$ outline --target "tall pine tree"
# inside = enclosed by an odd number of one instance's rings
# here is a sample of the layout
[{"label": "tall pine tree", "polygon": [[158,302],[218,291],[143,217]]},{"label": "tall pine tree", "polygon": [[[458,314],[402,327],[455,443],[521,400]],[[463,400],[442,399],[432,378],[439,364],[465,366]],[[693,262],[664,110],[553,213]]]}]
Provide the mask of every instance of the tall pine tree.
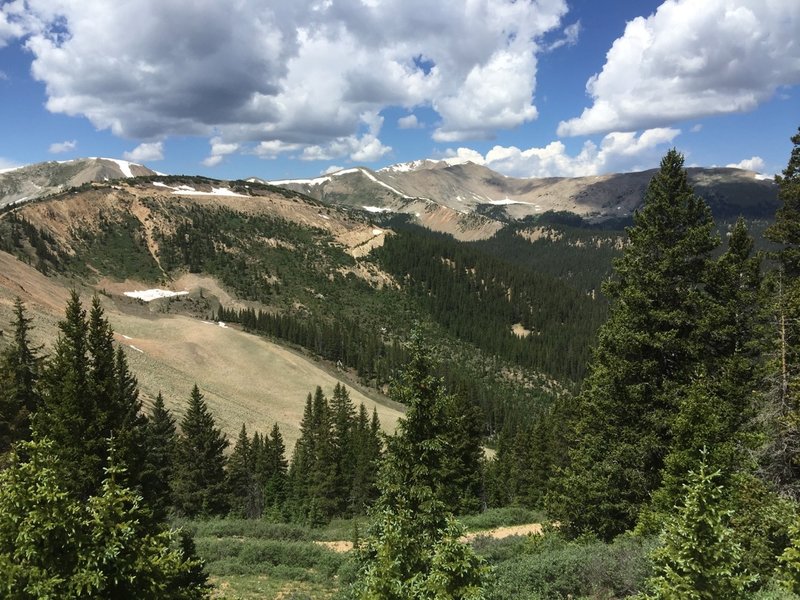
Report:
[{"label": "tall pine tree", "polygon": [[387,455],[382,466],[379,482],[380,495],[371,512],[373,522],[364,543],[359,549],[361,566],[358,580],[353,591],[356,597],[396,600],[435,598],[478,599],[483,597],[486,568],[470,546],[459,541],[464,529],[454,518],[443,499],[441,475],[448,462],[447,454],[450,450],[447,438],[449,399],[440,381],[430,374],[430,357],[424,349],[419,335],[415,333],[410,361],[401,380],[393,390],[394,399],[403,401],[408,407],[405,418],[399,421],[397,434],[388,441]]},{"label": "tall pine tree", "polygon": [[30,439],[30,420],[41,402],[36,388],[41,368],[41,361],[30,341],[31,319],[27,316],[21,299],[17,297],[14,303],[13,339],[10,345],[0,353],[0,454],[6,452],[14,442]]},{"label": "tall pine tree", "polygon": [[180,514],[191,517],[221,515],[226,514],[228,507],[228,497],[225,484],[225,458],[224,451],[229,443],[221,431],[216,426],[212,416],[196,383],[191,392],[187,410],[181,422],[181,434],[178,438],[174,465],[173,498],[177,510]]},{"label": "tall pine tree", "polygon": [[148,503],[157,519],[165,517],[172,506],[172,496],[171,487],[173,478],[174,462],[177,438],[175,420],[170,412],[165,406],[162,394],[158,392],[150,417],[147,423],[145,435],[146,459],[143,471],[143,496],[149,499]]},{"label": "tall pine tree", "polygon": [[614,278],[603,287],[611,303],[609,318],[600,331],[590,371],[578,402],[576,420],[570,433],[570,464],[558,480],[556,489],[548,496],[551,512],[574,531],[591,530],[608,539],[632,527],[651,494],[660,486],[664,459],[670,447],[672,421],[677,408],[677,389],[691,380],[693,373],[706,354],[702,317],[709,302],[705,285],[711,251],[718,245],[710,211],[702,199],[695,195],[688,182],[681,155],[673,149],[661,160],[661,168],[648,185],[642,209],[634,215],[634,226],[628,229],[629,241],[621,258],[616,261]]},{"label": "tall pine tree", "polygon": [[781,176],[776,177],[782,206],[777,210],[775,223],[766,231],[766,237],[781,246],[774,256],[778,263],[778,268],[769,281],[769,291],[774,300],[774,378],[766,399],[764,418],[768,425],[768,442],[762,450],[765,475],[785,494],[796,500],[800,499],[800,129],[791,139],[793,146],[789,161]]}]

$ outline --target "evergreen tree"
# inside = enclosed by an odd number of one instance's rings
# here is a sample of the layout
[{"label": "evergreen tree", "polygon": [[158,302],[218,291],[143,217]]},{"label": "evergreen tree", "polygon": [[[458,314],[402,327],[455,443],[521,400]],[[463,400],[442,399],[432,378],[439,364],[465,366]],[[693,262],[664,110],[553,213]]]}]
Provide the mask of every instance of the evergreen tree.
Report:
[{"label": "evergreen tree", "polygon": [[264,453],[266,457],[267,469],[267,475],[262,486],[264,497],[264,504],[267,509],[281,510],[286,500],[288,472],[288,466],[284,441],[277,423],[275,423],[269,435],[264,442]]},{"label": "evergreen tree", "polygon": [[337,458],[334,444],[332,415],[329,404],[321,388],[318,385],[313,397],[309,394],[304,411],[304,416],[300,426],[301,434],[296,444],[290,472],[291,488],[291,504],[296,518],[311,525],[318,525],[328,522],[337,512],[339,500],[336,496]]},{"label": "evergreen tree", "polygon": [[484,436],[483,415],[479,407],[462,395],[457,394],[450,397],[446,409],[449,426],[446,432],[446,445],[448,449],[442,475],[444,496],[443,500],[455,514],[468,514],[480,511],[483,503],[483,449],[482,444]]},{"label": "evergreen tree", "polygon": [[102,428],[98,422],[98,411],[88,377],[92,371],[88,353],[88,327],[86,315],[77,292],[72,291],[65,310],[65,318],[59,324],[60,333],[52,356],[47,364],[43,381],[42,408],[35,414],[34,427],[36,436],[40,438],[48,437],[52,440],[62,462],[71,475],[67,484],[82,498],[88,498],[97,488],[102,478],[103,468],[107,454],[107,440],[98,436]]},{"label": "evergreen tree", "polygon": [[98,298],[94,297],[88,320],[77,293],[73,291],[67,305],[65,318],[59,325],[61,332],[52,358],[48,361],[44,379],[42,409],[37,412],[35,422],[37,435],[52,438],[62,459],[74,474],[69,483],[81,497],[87,497],[97,490],[103,478],[110,450],[109,441],[114,439],[115,462],[122,467],[124,484],[140,492],[145,450],[144,441],[146,419],[141,413],[137,382],[130,372],[122,349],[113,347],[113,332],[104,314]]},{"label": "evergreen tree", "polygon": [[171,483],[173,478],[174,461],[177,438],[175,420],[170,411],[166,409],[162,395],[159,391],[157,396],[149,419],[147,423],[145,435],[146,459],[143,471],[143,494],[156,519],[163,519],[172,505]]},{"label": "evergreen tree", "polygon": [[36,387],[40,372],[41,362],[36,350],[31,344],[30,338],[31,320],[25,313],[25,307],[18,296],[14,302],[13,338],[11,343],[0,355],[0,455],[8,450],[13,442],[30,439],[30,420],[41,402]]},{"label": "evergreen tree", "polygon": [[114,440],[115,459],[125,470],[120,479],[121,483],[141,493],[147,503],[157,502],[157,499],[148,495],[144,482],[147,457],[148,420],[142,411],[142,405],[139,398],[138,383],[134,375],[130,372],[125,354],[121,346],[117,346],[114,359],[113,389],[111,399],[107,402],[109,414],[110,435]]},{"label": "evergreen tree", "polygon": [[482,561],[467,544],[458,542],[464,528],[457,522],[440,496],[440,475],[449,450],[443,433],[447,425],[447,396],[440,383],[428,371],[429,359],[416,334],[409,364],[401,381],[393,390],[394,399],[403,401],[408,407],[405,418],[399,421],[397,434],[390,438],[379,481],[380,495],[371,512],[373,523],[359,552],[361,564],[359,579],[353,590],[354,597],[396,600],[432,598],[475,599],[484,598],[483,586],[487,571]]},{"label": "evergreen tree", "polygon": [[331,420],[332,424],[331,441],[333,460],[336,469],[333,484],[333,493],[337,501],[336,514],[345,514],[348,510],[350,503],[350,494],[353,484],[355,463],[354,442],[354,426],[356,413],[348,392],[344,386],[337,382],[330,402]]},{"label": "evergreen tree", "polygon": [[697,366],[707,355],[702,316],[710,302],[705,287],[710,253],[719,242],[712,234],[713,223],[709,209],[689,186],[681,155],[673,149],[661,160],[661,168],[647,187],[643,208],[634,215],[634,226],[628,229],[629,242],[615,266],[615,277],[603,287],[612,304],[608,320],[601,328],[597,347],[577,407],[575,421],[570,432],[570,464],[557,480],[557,486],[547,499],[553,514],[574,531],[592,530],[607,539],[630,528],[652,493],[660,486],[662,467],[671,442],[671,425],[676,409],[676,390],[689,381]]},{"label": "evergreen tree", "polygon": [[224,451],[229,442],[216,426],[196,383],[191,393],[187,410],[181,422],[181,434],[177,439],[174,465],[173,496],[176,508],[180,514],[191,517],[200,516],[222,515],[227,511],[228,499],[225,489],[225,460]]},{"label": "evergreen tree", "polygon": [[656,600],[686,599],[691,600],[743,599],[751,596],[746,591],[754,579],[741,571],[742,549],[732,540],[732,533],[725,521],[731,516],[722,509],[723,489],[718,482],[720,471],[709,472],[704,455],[699,470],[689,474],[689,482],[685,487],[685,500],[677,513],[667,524],[663,534],[662,545],[654,552],[655,574],[649,583],[652,593],[646,597]]},{"label": "evergreen tree", "polygon": [[762,452],[765,475],[785,494],[795,499],[800,499],[800,129],[791,139],[793,146],[789,161],[781,176],[775,177],[779,188],[778,196],[782,203],[776,214],[776,221],[765,233],[766,237],[781,246],[774,256],[778,263],[778,269],[770,279],[768,290],[774,301],[774,314],[775,382],[768,394],[764,411],[764,419],[767,423],[769,439]]},{"label": "evergreen tree", "polygon": [[248,436],[245,425],[243,424],[237,441],[227,463],[227,489],[230,496],[229,503],[231,514],[238,517],[255,518],[260,516],[263,506],[263,492],[256,483],[253,447]]},{"label": "evergreen tree", "polygon": [[121,469],[112,464],[96,493],[84,500],[75,497],[64,485],[72,473],[62,464],[49,439],[23,444],[19,451],[26,456],[24,461],[14,454],[9,468],[0,473],[0,595],[7,598],[61,598],[68,600],[83,598],[117,598],[121,599],[160,598],[193,600],[208,597],[209,589],[201,564],[176,537],[175,533],[161,526],[153,526],[139,496],[116,481]]},{"label": "evergreen tree", "polygon": [[[709,448],[705,460],[729,477],[751,465],[749,454],[754,449],[751,423],[756,415],[756,390],[762,377],[762,336],[760,320],[761,297],[760,257],[753,255],[753,240],[749,237],[743,220],[739,218],[731,233],[727,251],[710,267],[706,289],[710,297],[702,330],[707,332],[707,352],[705,364],[699,364],[690,384],[676,391],[677,410],[671,426],[672,441],[665,463],[662,488],[653,496],[655,511],[668,512],[682,497],[682,484],[693,465],[699,461],[701,448]],[[727,479],[720,482],[726,489],[731,485]],[[654,519],[660,524],[660,516]]]},{"label": "evergreen tree", "polygon": [[349,496],[350,500],[350,509],[353,514],[362,514],[366,509],[377,497],[377,483],[378,468],[381,458],[382,445],[379,432],[380,426],[376,410],[373,411],[372,421],[370,420],[366,407],[361,403],[353,427],[353,448],[354,460],[352,485]]}]

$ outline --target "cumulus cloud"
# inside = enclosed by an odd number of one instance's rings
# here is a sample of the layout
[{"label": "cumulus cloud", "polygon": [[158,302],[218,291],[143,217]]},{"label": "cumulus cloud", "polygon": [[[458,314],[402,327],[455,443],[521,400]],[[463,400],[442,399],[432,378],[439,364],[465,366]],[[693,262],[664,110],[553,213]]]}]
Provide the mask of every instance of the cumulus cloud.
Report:
[{"label": "cumulus cloud", "polygon": [[795,0],[713,0],[666,0],[652,16],[637,18],[627,24],[624,34],[614,42],[608,53],[602,71],[589,79],[585,87],[593,102],[580,116],[560,123],[558,129],[559,136],[585,135],[613,131],[630,131],[665,125],[702,116],[748,111],[772,97],[779,87],[800,82],[800,46],[797,42],[797,33],[800,29],[800,4]]},{"label": "cumulus cloud", "polygon": [[163,159],[163,142],[154,142],[152,143],[143,143],[139,145],[131,151],[124,153],[124,159],[135,162],[156,161]]},{"label": "cumulus cloud", "polygon": [[585,142],[579,153],[570,156],[564,143],[560,141],[554,141],[543,147],[536,147],[523,150],[516,147],[495,146],[484,155],[472,149],[464,148],[449,151],[447,161],[453,163],[469,161],[486,166],[503,174],[516,177],[575,177],[617,172],[643,170],[657,166],[665,145],[672,142],[681,130],[667,128],[658,128],[645,131],[638,135],[633,132],[614,132],[605,136],[598,146],[590,141]]},{"label": "cumulus cloud", "polygon": [[[496,129],[514,127],[535,118],[536,55],[547,50],[542,40],[549,33],[561,31],[567,1],[457,0],[387,0],[379,2],[300,0],[266,3],[256,0],[221,3],[215,0],[140,0],[132,4],[99,0],[18,0],[0,5],[0,45],[21,37],[33,57],[32,74],[45,85],[49,111],[87,117],[98,129],[109,129],[118,136],[147,141],[178,135],[217,136],[222,144],[240,144],[236,152],[259,151],[261,142],[281,142],[281,150],[300,145],[308,157],[348,152],[353,161],[384,155],[386,150],[374,133],[362,133],[364,112],[377,114],[386,107],[432,106],[440,115],[436,140],[455,140],[490,137]],[[578,32],[568,27],[562,32],[567,41]],[[206,160],[213,162],[225,155],[212,152]]]},{"label": "cumulus cloud", "polygon": [[422,123],[418,120],[417,116],[413,114],[403,117],[399,118],[397,122],[398,128],[403,129],[417,129],[423,127]]},{"label": "cumulus cloud", "polygon": [[49,147],[49,153],[55,154],[68,152],[74,150],[77,146],[77,140],[70,140],[51,144]]},{"label": "cumulus cloud", "polygon": [[239,144],[233,143],[226,143],[219,137],[215,137],[210,140],[211,150],[209,156],[205,158],[202,162],[206,167],[212,167],[221,163],[224,157],[237,151],[239,147]]},{"label": "cumulus cloud", "polygon": [[328,175],[339,171],[344,169],[344,167],[335,165],[331,165],[324,170],[319,174],[324,175]]},{"label": "cumulus cloud", "polygon": [[748,159],[744,159],[736,163],[727,164],[725,167],[742,169],[762,173],[766,167],[765,161],[760,156],[754,156]]}]

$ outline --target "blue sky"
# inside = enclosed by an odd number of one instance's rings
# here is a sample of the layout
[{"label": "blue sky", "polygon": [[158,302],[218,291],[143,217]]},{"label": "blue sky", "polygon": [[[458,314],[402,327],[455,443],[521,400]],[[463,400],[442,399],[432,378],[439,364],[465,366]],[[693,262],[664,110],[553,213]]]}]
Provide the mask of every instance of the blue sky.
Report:
[{"label": "blue sky", "polygon": [[235,4],[216,0],[0,0],[0,169],[35,162],[93,156],[127,158],[163,172],[201,174],[222,179],[258,176],[268,179],[315,176],[328,170],[362,164],[374,168],[422,158],[472,160],[513,176],[572,176],[651,168],[672,145],[684,152],[689,166],[738,165],[771,175],[784,167],[800,120],[800,3],[795,0],[631,0],[599,1],[423,0],[241,0]]}]

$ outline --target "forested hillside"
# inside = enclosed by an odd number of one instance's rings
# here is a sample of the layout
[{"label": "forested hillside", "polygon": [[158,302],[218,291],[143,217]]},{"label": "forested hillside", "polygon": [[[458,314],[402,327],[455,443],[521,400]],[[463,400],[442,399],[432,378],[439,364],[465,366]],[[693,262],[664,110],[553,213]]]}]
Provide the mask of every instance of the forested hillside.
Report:
[{"label": "forested hillside", "polygon": [[[70,292],[53,341],[45,349],[32,342],[31,308],[17,298],[0,354],[0,586],[11,597],[206,597],[211,593],[202,558],[209,560],[214,578],[269,576],[313,584],[321,597],[334,593],[344,598],[793,598],[800,589],[798,336],[800,332],[800,131],[787,167],[777,180],[782,204],[771,224],[715,221],[708,204],[691,188],[681,153],[668,151],[627,228],[619,221],[596,227],[564,214],[548,214],[507,227],[489,240],[465,243],[389,215],[375,222],[359,211],[330,207],[297,194],[239,181],[222,192],[213,181],[189,178],[133,178],[121,185],[96,184],[10,210],[0,220],[1,247],[59,284],[97,290],[87,306],[76,289]],[[293,447],[278,423],[223,431],[199,384],[185,387],[180,398],[145,397],[103,306],[160,320],[178,314],[268,337],[406,411],[394,433],[383,433],[381,418],[340,381],[328,392],[309,380]],[[187,275],[207,277],[219,287],[146,305],[119,294],[117,285],[165,286]],[[533,518],[536,509],[537,535],[522,539],[465,538],[462,520]],[[252,546],[238,534],[208,536],[196,547],[189,532],[248,530],[261,532]],[[345,559],[311,542],[345,543],[355,547]],[[339,526],[339,538],[321,540],[313,536]]]}]

